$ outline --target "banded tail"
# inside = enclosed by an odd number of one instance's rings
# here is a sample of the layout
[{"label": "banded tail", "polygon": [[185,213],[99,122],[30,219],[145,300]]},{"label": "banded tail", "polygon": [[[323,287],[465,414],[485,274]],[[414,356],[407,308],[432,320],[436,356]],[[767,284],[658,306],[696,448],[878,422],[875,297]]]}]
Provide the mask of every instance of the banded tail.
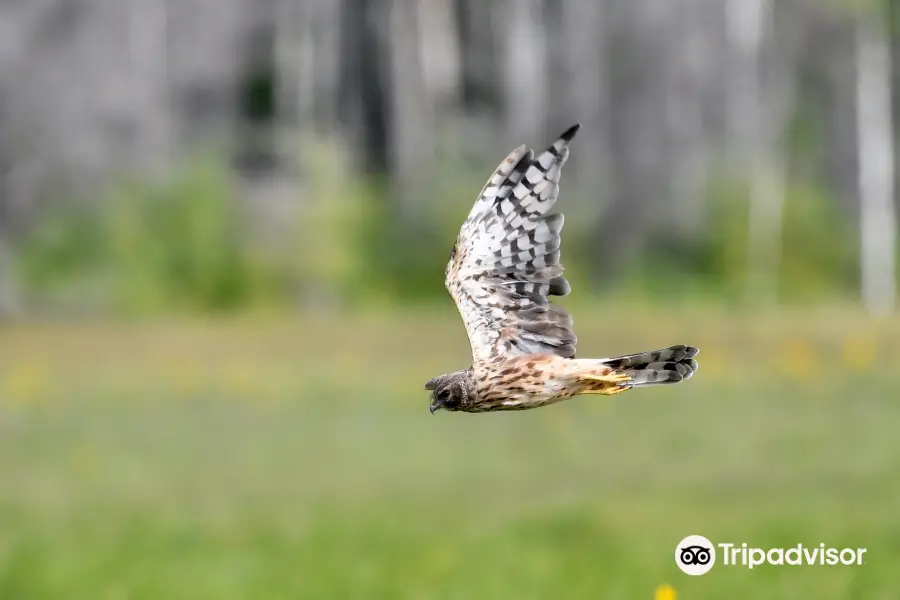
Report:
[{"label": "banded tail", "polygon": [[629,387],[635,387],[677,383],[689,379],[698,370],[698,363],[694,358],[699,352],[699,348],[683,345],[677,345],[667,348],[658,350],[603,359],[599,361],[606,366],[612,368],[614,372],[621,373],[631,378]]}]

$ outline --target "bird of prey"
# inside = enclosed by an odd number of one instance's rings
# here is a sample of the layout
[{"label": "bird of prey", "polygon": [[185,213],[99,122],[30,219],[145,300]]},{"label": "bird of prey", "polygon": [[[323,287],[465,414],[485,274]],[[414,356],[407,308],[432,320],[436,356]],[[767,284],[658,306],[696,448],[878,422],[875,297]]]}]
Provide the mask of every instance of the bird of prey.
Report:
[{"label": "bird of prey", "polygon": [[559,261],[563,214],[550,212],[557,199],[561,169],[569,155],[569,144],[581,126],[575,123],[537,157],[523,145],[512,151],[488,180],[461,229],[445,271],[445,284],[460,313],[470,342],[473,359],[472,367],[432,378],[424,385],[431,393],[430,410],[481,412],[529,409],[548,405],[582,394],[614,395],[637,387],[676,383],[690,378],[697,371],[697,347],[678,345],[654,351],[600,359],[575,358],[576,337],[572,330],[573,321],[567,310],[549,303],[548,296],[564,296],[571,290]]}]

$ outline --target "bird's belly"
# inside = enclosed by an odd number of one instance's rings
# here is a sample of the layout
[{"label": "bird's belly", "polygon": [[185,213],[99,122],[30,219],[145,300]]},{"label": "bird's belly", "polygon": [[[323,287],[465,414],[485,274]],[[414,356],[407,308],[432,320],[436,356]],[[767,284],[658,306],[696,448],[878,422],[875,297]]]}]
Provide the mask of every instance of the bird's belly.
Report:
[{"label": "bird's belly", "polygon": [[480,412],[498,410],[521,410],[543,406],[564,400],[572,395],[563,381],[553,375],[554,370],[545,366],[532,356],[517,358],[493,368],[476,375],[476,390],[478,398],[472,408]]}]

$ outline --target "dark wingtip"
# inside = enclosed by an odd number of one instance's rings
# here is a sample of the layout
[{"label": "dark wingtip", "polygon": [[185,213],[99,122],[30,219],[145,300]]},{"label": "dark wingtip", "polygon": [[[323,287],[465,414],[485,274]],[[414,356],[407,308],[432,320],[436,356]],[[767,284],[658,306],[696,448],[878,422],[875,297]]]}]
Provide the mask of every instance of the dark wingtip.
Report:
[{"label": "dark wingtip", "polygon": [[561,139],[567,142],[571,141],[575,136],[581,127],[580,121],[575,123],[575,124],[571,126],[560,135],[560,139]]}]

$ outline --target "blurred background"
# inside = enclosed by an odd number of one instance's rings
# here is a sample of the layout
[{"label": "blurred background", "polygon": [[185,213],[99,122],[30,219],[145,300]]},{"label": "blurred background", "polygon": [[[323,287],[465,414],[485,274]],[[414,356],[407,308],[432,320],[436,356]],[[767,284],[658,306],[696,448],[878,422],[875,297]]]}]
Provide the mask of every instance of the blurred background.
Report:
[{"label": "blurred background", "polygon": [[[659,585],[672,585],[680,598],[897,598],[900,480],[900,319],[896,317],[898,140],[900,96],[900,6],[889,0],[33,0],[0,3],[0,598],[652,598]],[[701,346],[700,371],[688,384],[605,400],[586,398],[523,414],[429,416],[425,380],[470,364],[465,332],[443,285],[443,269],[460,225],[493,168],[519,143],[541,150],[576,120],[583,124],[563,176],[559,209],[567,215],[562,258],[575,292],[561,301],[575,316],[580,356],[607,356],[683,343]],[[671,560],[677,542],[689,534],[750,546],[867,546],[867,564],[859,567],[718,568],[703,578],[684,577]]]}]

